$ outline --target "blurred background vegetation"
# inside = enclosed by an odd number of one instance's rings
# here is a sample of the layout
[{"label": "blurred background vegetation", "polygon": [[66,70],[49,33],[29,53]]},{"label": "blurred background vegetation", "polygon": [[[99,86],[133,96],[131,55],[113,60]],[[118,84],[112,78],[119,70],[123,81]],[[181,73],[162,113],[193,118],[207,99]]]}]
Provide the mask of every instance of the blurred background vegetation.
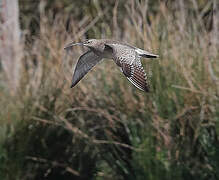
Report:
[{"label": "blurred background vegetation", "polygon": [[[38,0],[19,0],[19,18],[21,31],[22,61],[19,84],[15,94],[11,93],[3,68],[0,66],[0,173],[0,179],[9,180],[21,179],[34,180],[76,179],[81,180],[122,179],[153,180],[168,179],[181,180],[185,179],[214,180],[219,179],[219,144],[218,140],[219,124],[219,16],[217,0],[182,0],[178,1],[170,0],[112,0],[108,1],[94,0],[83,1],[79,0]],[[76,46],[70,53],[63,50],[64,45],[72,41],[79,41],[89,38],[107,38],[120,40],[161,55],[158,60],[142,60],[144,67],[151,75],[151,93],[143,93],[131,85],[116,67],[112,61],[104,61],[97,66],[74,88],[70,90],[70,84],[74,66],[78,58],[86,50]]]}]

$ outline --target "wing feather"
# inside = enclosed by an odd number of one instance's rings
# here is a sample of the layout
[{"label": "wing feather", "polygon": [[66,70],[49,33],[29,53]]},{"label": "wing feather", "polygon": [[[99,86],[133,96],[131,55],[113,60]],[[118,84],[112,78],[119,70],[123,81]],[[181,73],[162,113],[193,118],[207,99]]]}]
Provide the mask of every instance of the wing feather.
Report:
[{"label": "wing feather", "polygon": [[140,60],[140,56],[138,52],[136,52],[136,49],[132,47],[122,44],[109,44],[108,42],[107,46],[111,47],[113,51],[113,56],[116,63],[121,69],[123,73],[132,84],[139,89],[146,92],[149,92],[149,84],[147,76],[144,70]]},{"label": "wing feather", "polygon": [[89,51],[88,51],[81,56],[80,57],[77,63],[72,80],[72,83],[71,88],[75,86],[91,69],[98,63],[100,62],[102,58],[93,53],[90,49]]},{"label": "wing feather", "polygon": [[133,72],[131,77],[127,77],[127,78],[131,83],[132,81],[132,84],[141,90],[148,92],[149,92],[149,82],[148,82],[146,73],[145,73],[143,68],[141,64],[141,66],[137,66],[135,63],[133,70],[134,68],[134,72]]}]

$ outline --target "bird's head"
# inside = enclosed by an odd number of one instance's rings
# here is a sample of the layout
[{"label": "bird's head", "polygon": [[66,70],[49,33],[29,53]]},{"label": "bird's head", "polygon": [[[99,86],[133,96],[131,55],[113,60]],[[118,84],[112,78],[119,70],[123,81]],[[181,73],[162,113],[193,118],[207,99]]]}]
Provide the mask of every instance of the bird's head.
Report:
[{"label": "bird's head", "polygon": [[77,45],[84,46],[91,48],[93,48],[97,46],[98,46],[99,42],[97,39],[90,39],[82,42],[76,43],[72,43],[74,42],[67,44],[64,48],[64,49],[68,49],[72,47],[73,46]]},{"label": "bird's head", "polygon": [[93,47],[97,46],[99,43],[100,42],[96,39],[90,39],[88,40],[87,40],[82,43],[83,45],[84,46],[92,48]]}]

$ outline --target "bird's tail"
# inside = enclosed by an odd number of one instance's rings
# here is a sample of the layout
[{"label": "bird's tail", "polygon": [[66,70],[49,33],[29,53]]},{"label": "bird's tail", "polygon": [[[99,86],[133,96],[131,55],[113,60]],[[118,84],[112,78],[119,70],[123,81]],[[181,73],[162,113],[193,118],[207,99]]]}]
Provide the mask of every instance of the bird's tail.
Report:
[{"label": "bird's tail", "polygon": [[158,58],[159,56],[151,53],[147,51],[137,48],[135,51],[142,57],[147,58]]}]

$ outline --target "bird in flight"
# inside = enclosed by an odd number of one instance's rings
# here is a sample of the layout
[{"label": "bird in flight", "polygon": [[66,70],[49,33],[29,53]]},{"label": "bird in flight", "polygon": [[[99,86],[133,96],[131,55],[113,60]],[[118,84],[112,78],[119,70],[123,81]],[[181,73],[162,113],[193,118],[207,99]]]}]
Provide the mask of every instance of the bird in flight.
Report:
[{"label": "bird in flight", "polygon": [[83,42],[77,43],[70,43],[65,46],[64,49],[70,49],[71,47],[76,45],[88,47],[90,49],[82,55],[80,57],[78,61],[73,75],[71,88],[75,86],[88,72],[90,70],[98,63],[104,58],[108,58],[113,59],[115,63],[119,66],[120,69],[126,77],[134,86],[143,91],[149,92],[149,81],[147,76],[140,61],[141,57],[146,58],[156,58],[159,56],[149,52],[122,42],[106,39],[90,39]]}]

